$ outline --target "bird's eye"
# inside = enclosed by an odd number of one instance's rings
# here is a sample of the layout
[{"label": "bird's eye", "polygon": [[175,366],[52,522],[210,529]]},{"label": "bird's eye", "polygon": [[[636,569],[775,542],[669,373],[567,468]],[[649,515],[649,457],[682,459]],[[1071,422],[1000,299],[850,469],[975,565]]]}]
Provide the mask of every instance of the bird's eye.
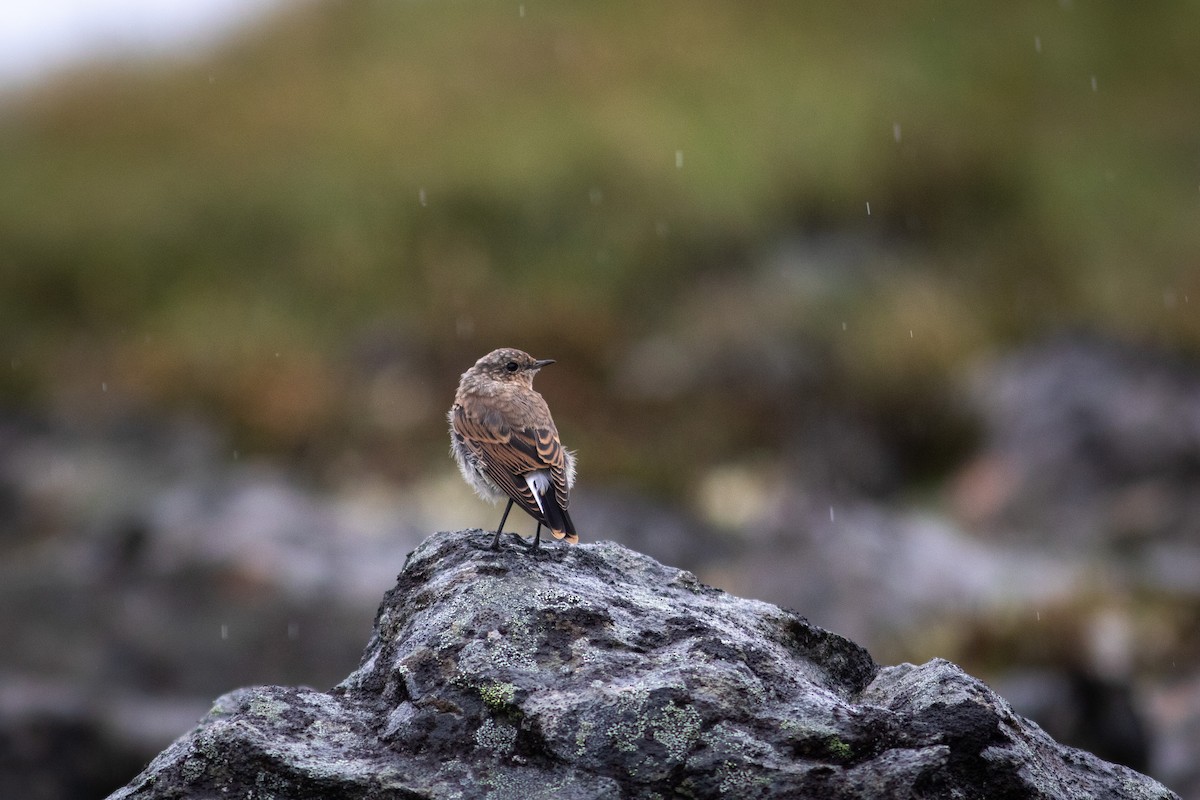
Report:
[{"label": "bird's eye", "polygon": [[518,370],[518,364],[514,361],[510,361],[506,364],[505,368],[508,372],[513,373]]}]

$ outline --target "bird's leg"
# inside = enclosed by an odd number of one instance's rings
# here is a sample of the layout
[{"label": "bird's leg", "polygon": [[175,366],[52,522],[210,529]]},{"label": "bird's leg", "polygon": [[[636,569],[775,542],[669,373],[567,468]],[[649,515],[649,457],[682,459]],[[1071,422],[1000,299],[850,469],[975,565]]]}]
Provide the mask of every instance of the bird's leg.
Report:
[{"label": "bird's leg", "polygon": [[542,526],[540,522],[538,522],[533,543],[530,549],[535,550],[539,549],[540,537],[540,530]]},{"label": "bird's leg", "polygon": [[499,550],[499,544],[500,536],[509,513],[513,505],[514,501],[510,497],[497,529],[492,543],[490,549],[495,550]]}]

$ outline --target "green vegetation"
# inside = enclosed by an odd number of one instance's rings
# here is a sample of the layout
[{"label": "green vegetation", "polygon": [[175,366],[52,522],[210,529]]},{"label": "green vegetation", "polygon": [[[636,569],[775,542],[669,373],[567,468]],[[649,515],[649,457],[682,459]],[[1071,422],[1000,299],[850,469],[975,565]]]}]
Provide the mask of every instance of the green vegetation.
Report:
[{"label": "green vegetation", "polygon": [[828,751],[833,758],[843,761],[849,761],[853,755],[853,750],[850,745],[835,736],[831,736],[827,739]]},{"label": "green vegetation", "polygon": [[[853,397],[884,416],[937,407],[939,386],[974,355],[1057,326],[1088,326],[1191,351],[1200,347],[1200,178],[1198,167],[1200,51],[1188,33],[1200,26],[1200,7],[1182,2],[1133,7],[1043,2],[1008,4],[833,4],[416,2],[298,4],[205,57],[80,71],[9,99],[0,111],[0,394],[7,404],[202,409],[230,420],[244,449],[267,448],[323,459],[346,448],[402,477],[445,455],[440,416],[461,370],[493,345],[513,344],[571,365],[543,383],[593,474],[620,473],[666,489],[679,488],[674,468],[772,444],[763,413],[795,402],[711,383],[701,399],[646,401],[615,390],[624,359],[644,337],[737,344],[764,334],[819,355],[832,397]],[[762,264],[788,238],[867,242],[865,253],[818,293],[763,297]],[[671,420],[656,439],[646,419]]]},{"label": "green vegetation", "polygon": [[486,706],[494,712],[504,711],[512,706],[516,690],[514,685],[506,683],[494,683],[479,687],[479,693]]}]

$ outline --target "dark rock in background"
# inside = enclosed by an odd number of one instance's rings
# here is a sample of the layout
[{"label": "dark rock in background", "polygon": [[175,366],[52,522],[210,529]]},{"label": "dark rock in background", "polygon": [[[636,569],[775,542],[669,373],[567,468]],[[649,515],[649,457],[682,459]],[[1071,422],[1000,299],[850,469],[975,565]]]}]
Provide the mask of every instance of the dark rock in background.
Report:
[{"label": "dark rock in background", "polygon": [[[1200,373],[1194,363],[1158,350],[1093,336],[1064,335],[1013,353],[982,366],[972,384],[969,400],[981,422],[984,441],[975,461],[964,469],[957,491],[958,506],[964,516],[998,534],[1065,548],[1098,546],[1129,551],[1152,550],[1164,543],[1190,545],[1186,552],[1158,553],[1159,568],[1169,569],[1167,562],[1175,560],[1177,575],[1191,574],[1191,588],[1200,587],[1200,548],[1194,535],[1200,528],[1200,494],[1194,490],[1200,478]],[[1047,529],[1057,532],[1051,541],[1043,533]]]},{"label": "dark rock in background", "polygon": [[358,669],[330,693],[281,686],[243,689],[224,696],[197,728],[167,749],[113,800],[243,795],[252,791],[294,797],[521,797],[525,798],[702,797],[876,798],[880,797],[1105,798],[1176,798],[1150,778],[1056,743],[980,682],[944,660],[880,668],[860,646],[809,624],[795,613],[706,587],[693,576],[607,541],[529,555],[512,546],[499,554],[484,549],[485,531],[436,534],[416,549],[378,611],[374,632]]},{"label": "dark rock in background", "polygon": [[0,796],[25,800],[56,800],[62,797],[92,798],[101,796],[127,777],[130,771],[138,769],[142,762],[142,750],[119,743],[93,718],[47,712],[18,717],[6,716],[0,722]]}]

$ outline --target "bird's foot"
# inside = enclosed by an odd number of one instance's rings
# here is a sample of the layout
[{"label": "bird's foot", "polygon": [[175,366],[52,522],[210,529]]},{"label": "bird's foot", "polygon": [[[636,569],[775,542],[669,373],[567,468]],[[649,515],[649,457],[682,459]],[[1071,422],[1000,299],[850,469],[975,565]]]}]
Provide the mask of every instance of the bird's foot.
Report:
[{"label": "bird's foot", "polygon": [[517,543],[528,550],[534,548],[534,544],[516,532],[510,532],[510,535],[513,536]]}]

